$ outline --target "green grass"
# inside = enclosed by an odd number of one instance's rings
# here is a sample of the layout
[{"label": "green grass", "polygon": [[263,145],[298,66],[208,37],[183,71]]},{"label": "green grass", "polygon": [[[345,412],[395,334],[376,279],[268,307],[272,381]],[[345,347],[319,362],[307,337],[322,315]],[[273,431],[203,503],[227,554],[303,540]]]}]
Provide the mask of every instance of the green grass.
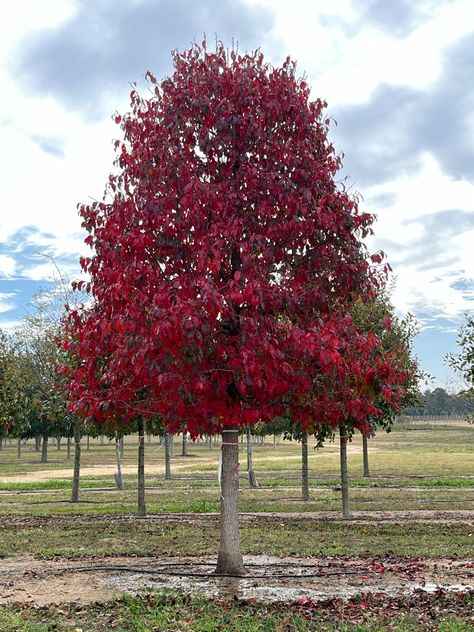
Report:
[{"label": "green grass", "polygon": [[[30,488],[30,484],[14,483],[14,488],[0,493],[0,515],[93,515],[135,513],[137,493],[134,480],[128,480],[125,489],[120,491],[113,487],[104,487],[104,481],[85,480],[81,487],[79,504],[70,504],[70,488],[62,483],[59,487]],[[412,481],[406,481],[398,488],[393,483],[373,482],[369,485],[360,480],[353,481],[351,491],[351,506],[353,511],[426,510],[457,510],[474,509],[474,487],[466,484],[470,479],[439,479],[420,480],[415,487]],[[341,493],[337,479],[325,481],[324,485],[311,485],[311,498],[309,502],[302,502],[299,480],[292,479],[284,486],[265,486],[258,489],[250,489],[246,481],[242,480],[240,495],[240,508],[242,512],[302,512],[331,511],[337,514],[341,508]],[[168,513],[218,513],[220,506],[220,495],[217,480],[197,481],[148,481],[146,496],[148,511],[153,514]],[[59,481],[44,481],[49,484]]]},{"label": "green grass", "polygon": [[[47,480],[32,482],[18,482],[0,483],[0,491],[31,491],[54,490],[71,490],[71,479],[51,479]],[[80,482],[81,488],[99,488],[107,486],[110,481],[101,481],[89,480],[82,478],[81,483]]]},{"label": "green grass", "polygon": [[[385,630],[396,632],[422,632],[436,630],[440,632],[467,632],[473,628],[467,621],[468,604],[463,603],[464,596],[446,595],[439,597],[423,598],[418,613],[404,614],[404,608],[411,603],[409,599],[396,601],[387,597],[385,605],[382,598],[369,603],[360,598],[346,603],[336,600],[319,603],[308,602],[304,603],[263,605],[240,601],[213,601],[198,597],[188,597],[175,592],[156,592],[134,596],[126,595],[121,599],[112,602],[81,607],[76,605],[38,608],[13,606],[0,608],[0,629],[5,632],[32,632],[86,630],[90,632],[97,632],[112,629],[118,632],[151,632],[155,631],[172,632],[300,632],[310,631],[343,632],[377,632]],[[437,609],[438,617],[425,616],[430,608]],[[389,606],[391,614],[386,613]]]},{"label": "green grass", "polygon": [[[147,520],[104,516],[93,518],[34,518],[24,521],[1,524],[0,557],[31,556],[37,558],[63,558],[129,555],[215,555],[219,534],[218,516],[181,520],[162,520],[158,515]],[[242,548],[244,553],[292,556],[347,555],[369,555],[374,556],[390,554],[406,557],[426,557],[431,558],[451,556],[470,559],[474,546],[474,532],[472,524],[460,522],[448,525],[441,523],[413,523],[393,524],[389,523],[339,522],[318,521],[313,519],[270,517],[241,521]]]}]

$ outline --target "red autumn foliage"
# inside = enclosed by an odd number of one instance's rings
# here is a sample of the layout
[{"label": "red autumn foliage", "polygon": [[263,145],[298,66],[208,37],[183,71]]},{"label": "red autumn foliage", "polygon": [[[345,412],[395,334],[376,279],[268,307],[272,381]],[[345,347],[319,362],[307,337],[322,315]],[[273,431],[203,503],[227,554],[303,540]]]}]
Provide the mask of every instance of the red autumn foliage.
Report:
[{"label": "red autumn foliage", "polygon": [[[107,196],[104,201],[78,207],[94,254],[80,263],[90,277],[93,303],[86,311],[69,314],[68,331],[77,368],[68,370],[71,407],[74,412],[98,420],[115,417],[125,420],[141,415],[158,416],[172,429],[184,422],[192,434],[225,426],[248,424],[289,413],[306,428],[324,422],[334,425],[348,418],[363,427],[368,416],[378,415],[373,388],[395,407],[403,392],[397,386],[403,379],[373,333],[358,332],[347,313],[356,296],[372,296],[379,282],[361,241],[371,231],[372,215],[359,212],[356,200],[334,182],[340,162],[327,138],[329,120],[325,118],[323,101],[310,101],[307,84],[297,79],[294,64],[288,59],[280,69],[267,66],[260,51],[242,56],[219,45],[214,53],[202,46],[174,55],[174,74],[160,83],[147,72],[153,96],[145,99],[131,92],[131,113],[114,118],[123,130],[124,140],[116,142],[118,173],[109,177]],[[379,264],[383,256],[377,253],[370,260]]]}]

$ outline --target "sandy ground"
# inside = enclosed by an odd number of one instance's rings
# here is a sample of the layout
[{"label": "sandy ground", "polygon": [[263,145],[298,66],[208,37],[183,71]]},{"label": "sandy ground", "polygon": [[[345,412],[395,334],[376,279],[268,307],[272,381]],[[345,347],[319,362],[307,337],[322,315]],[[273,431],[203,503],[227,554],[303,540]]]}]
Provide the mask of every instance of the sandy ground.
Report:
[{"label": "sandy ground", "polygon": [[145,557],[124,557],[47,561],[25,559],[3,560],[0,569],[0,604],[20,602],[40,605],[68,602],[83,604],[116,597],[126,592],[134,593],[142,590],[173,588],[196,594],[203,594],[209,597],[249,599],[265,602],[274,601],[291,601],[305,597],[314,601],[335,597],[348,598],[361,593],[385,593],[389,595],[403,595],[418,589],[433,591],[439,587],[449,590],[474,590],[474,560],[457,560],[447,559],[427,560],[394,558],[359,558],[329,557],[307,558],[281,558],[266,556],[246,556],[247,577],[241,578],[212,576],[215,560],[211,558]]}]

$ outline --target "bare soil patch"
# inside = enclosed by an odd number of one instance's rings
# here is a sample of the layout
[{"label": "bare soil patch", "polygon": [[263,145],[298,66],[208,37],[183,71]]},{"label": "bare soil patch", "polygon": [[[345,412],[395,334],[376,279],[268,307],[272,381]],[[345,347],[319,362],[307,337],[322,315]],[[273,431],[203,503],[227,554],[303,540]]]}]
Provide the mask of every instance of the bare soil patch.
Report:
[{"label": "bare soil patch", "polygon": [[86,604],[119,596],[125,592],[136,593],[143,590],[172,588],[212,598],[229,599],[251,599],[265,603],[307,599],[318,601],[334,598],[348,599],[358,594],[383,593],[392,596],[404,596],[420,589],[430,592],[438,590],[465,591],[474,590],[474,560],[439,559],[435,560],[410,559],[387,556],[376,558],[349,557],[283,558],[259,555],[245,557],[247,576],[243,578],[213,576],[214,559],[206,557],[192,558],[164,557],[123,557],[68,560],[38,561],[25,558],[3,561],[0,570],[0,604],[19,603],[37,605],[72,603]]}]

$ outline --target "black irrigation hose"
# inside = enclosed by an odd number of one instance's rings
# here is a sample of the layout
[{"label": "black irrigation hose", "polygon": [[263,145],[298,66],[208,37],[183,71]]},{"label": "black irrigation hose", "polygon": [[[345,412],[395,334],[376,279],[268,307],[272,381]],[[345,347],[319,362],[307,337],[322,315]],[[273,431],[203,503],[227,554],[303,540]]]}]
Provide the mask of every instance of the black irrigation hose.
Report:
[{"label": "black irrigation hose", "polygon": [[[220,574],[189,572],[164,572],[160,569],[146,569],[138,567],[123,566],[117,565],[111,566],[101,565],[99,566],[77,567],[73,568],[69,567],[54,569],[50,574],[59,574],[65,572],[87,572],[116,571],[143,574],[159,574],[168,576],[183,577],[199,577],[212,578],[229,577],[243,579],[289,578],[300,579],[315,577],[337,576],[344,575],[360,575],[362,571],[345,571],[322,573],[314,573],[301,575],[291,574],[277,574],[273,573],[269,574],[265,573],[260,575],[255,575],[247,574],[243,576],[239,576],[228,574]],[[28,571],[23,574],[26,575],[31,572]]]},{"label": "black irrigation hose", "polygon": [[[224,573],[219,574],[192,572],[169,572],[161,570],[173,565],[165,565],[157,569],[148,569],[139,567],[135,567],[116,565],[100,565],[98,566],[76,567],[66,567],[53,570],[50,574],[60,574],[64,572],[76,573],[87,572],[115,571],[142,574],[162,575],[176,577],[200,577],[209,579],[225,577],[237,579],[266,579],[270,578],[277,579],[296,579],[319,578],[339,576],[353,576],[360,575],[364,572],[370,571],[370,569],[361,569],[352,571],[344,570],[319,573],[309,573],[298,575],[296,574],[280,573],[246,574],[242,576],[238,576]],[[474,573],[463,573],[463,576],[474,577]],[[26,575],[31,572],[29,570],[23,574]],[[249,563],[244,566],[251,566]]]}]

